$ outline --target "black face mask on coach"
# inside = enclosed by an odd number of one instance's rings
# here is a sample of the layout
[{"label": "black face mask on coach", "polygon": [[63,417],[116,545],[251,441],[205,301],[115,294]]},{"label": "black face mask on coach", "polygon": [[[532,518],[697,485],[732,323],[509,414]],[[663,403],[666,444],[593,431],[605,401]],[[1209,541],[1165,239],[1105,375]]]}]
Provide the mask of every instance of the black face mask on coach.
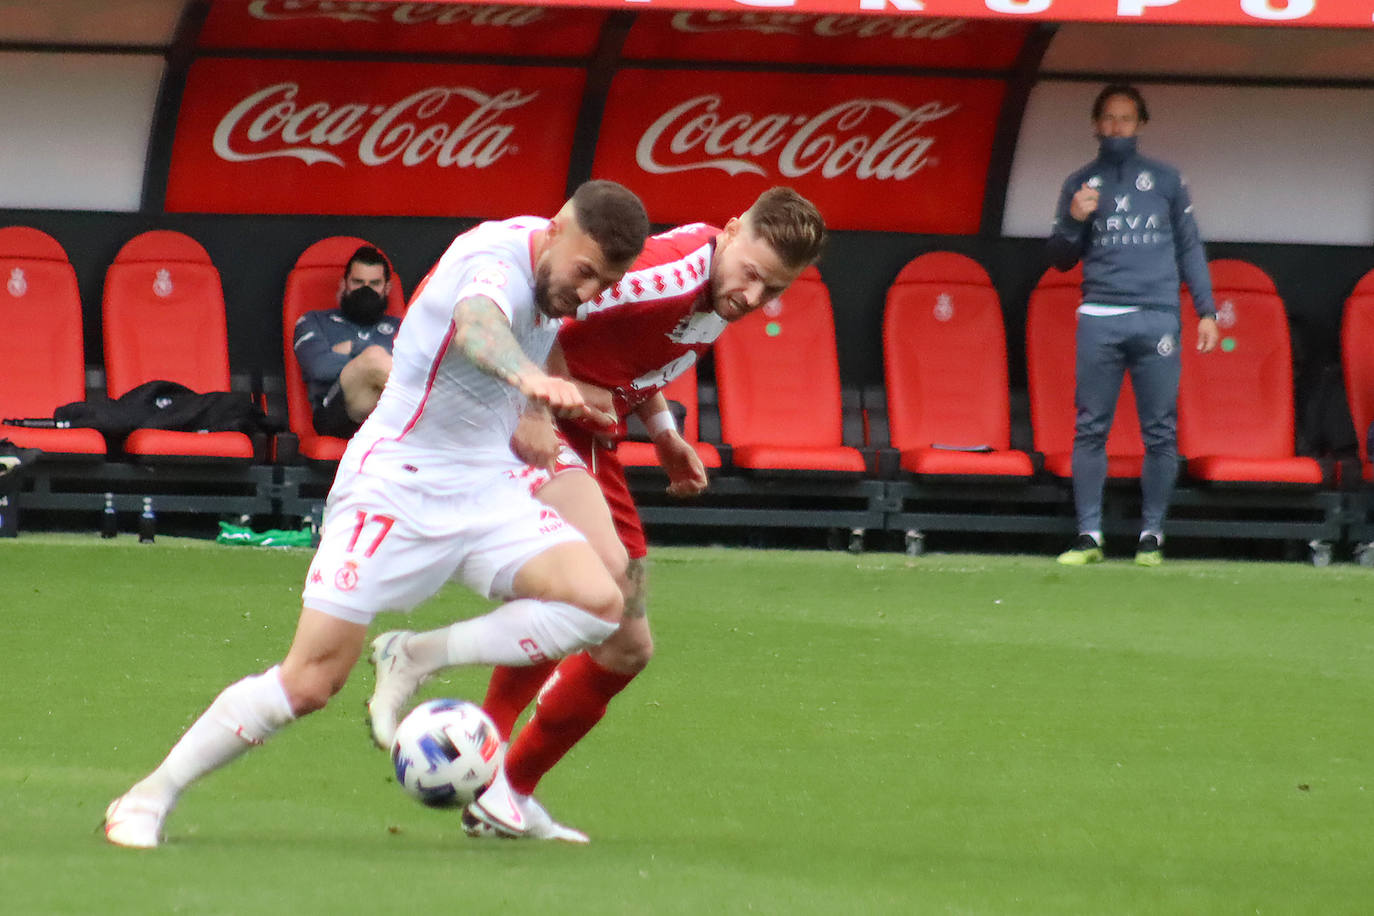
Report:
[{"label": "black face mask on coach", "polygon": [[357,325],[374,325],[385,312],[386,303],[382,296],[371,287],[362,286],[345,294],[339,304],[345,318]]}]

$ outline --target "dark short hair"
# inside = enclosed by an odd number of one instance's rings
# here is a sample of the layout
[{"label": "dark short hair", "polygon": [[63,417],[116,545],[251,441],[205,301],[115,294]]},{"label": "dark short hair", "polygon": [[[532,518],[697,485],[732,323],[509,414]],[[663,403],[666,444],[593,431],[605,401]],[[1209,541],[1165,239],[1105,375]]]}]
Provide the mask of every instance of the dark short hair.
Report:
[{"label": "dark short hair", "polygon": [[823,218],[818,210],[811,202],[789,187],[777,186],[762,193],[746,212],[747,221],[756,236],[769,244],[787,266],[792,268],[808,266],[818,260],[822,253],[827,239],[827,232]]},{"label": "dark short hair", "polygon": [[1092,109],[1092,118],[1095,122],[1100,119],[1106,103],[1109,99],[1115,96],[1123,96],[1129,98],[1134,103],[1137,110],[1138,121],[1142,124],[1149,122],[1149,112],[1143,96],[1137,88],[1129,84],[1113,83],[1103,88],[1094,101]]},{"label": "dark short hair", "polygon": [[370,266],[376,266],[380,265],[383,269],[384,280],[389,282],[391,274],[391,266],[383,254],[376,248],[370,245],[363,245],[356,250],[349,259],[344,268],[344,274],[346,278],[355,263]]},{"label": "dark short hair", "polygon": [[574,215],[580,229],[597,242],[609,264],[621,264],[633,261],[643,249],[644,242],[649,232],[649,221],[642,203],[634,193],[624,186],[610,180],[590,180],[579,186],[572,197]]}]

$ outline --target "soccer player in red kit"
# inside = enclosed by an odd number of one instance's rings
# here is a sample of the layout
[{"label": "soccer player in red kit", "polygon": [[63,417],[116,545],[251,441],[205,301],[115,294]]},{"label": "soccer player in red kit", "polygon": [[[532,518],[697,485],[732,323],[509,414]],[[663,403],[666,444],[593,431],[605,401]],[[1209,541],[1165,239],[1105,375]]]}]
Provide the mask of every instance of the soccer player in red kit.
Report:
[{"label": "soccer player in red kit", "polygon": [[[780,296],[821,253],[827,235],[822,217],[811,203],[791,189],[779,187],[763,193],[745,213],[720,227],[689,224],[649,238],[642,254],[621,281],[579,309],[579,321],[565,324],[549,362],[549,371],[575,380],[590,404],[613,407],[621,422],[615,432],[595,431],[563,419],[555,426],[543,416],[527,417],[512,439],[512,448],[532,465],[530,482],[538,497],[585,535],[625,592],[625,608],[619,630],[594,650],[527,668],[497,667],[483,705],[508,738],[521,711],[539,694],[535,713],[509,749],[503,771],[482,797],[464,812],[464,825],[472,835],[529,836],[586,843],[586,835],[553,822],[525,823],[520,815],[540,778],[602,718],[609,702],[647,665],[654,648],[645,610],[646,537],[615,450],[631,412],[643,419],[674,496],[693,496],[707,487],[706,471],[695,449],[678,432],[660,389],[696,363],[728,325]],[[394,671],[416,686],[432,673],[395,658],[408,635],[403,632],[379,636],[378,691]]]}]

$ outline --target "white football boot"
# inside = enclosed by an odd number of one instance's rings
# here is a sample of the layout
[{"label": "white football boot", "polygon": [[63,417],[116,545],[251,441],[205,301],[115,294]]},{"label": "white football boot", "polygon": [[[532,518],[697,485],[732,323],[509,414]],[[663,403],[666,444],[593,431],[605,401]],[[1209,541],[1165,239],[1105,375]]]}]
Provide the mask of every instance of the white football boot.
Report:
[{"label": "white football boot", "polygon": [[106,811],[103,826],[107,841],[115,845],[130,848],[147,849],[156,848],[161,842],[162,826],[170,809],[162,807],[148,799],[138,797],[131,793],[122,796],[111,802]]},{"label": "white football boot", "polygon": [[464,830],[469,836],[477,838],[527,838],[585,844],[589,842],[588,836],[580,831],[557,823],[533,796],[520,794],[511,789],[502,768],[491,785],[477,799],[463,810],[462,819]]},{"label": "white football boot", "polygon": [[414,634],[410,631],[389,631],[378,636],[372,641],[373,651],[368,659],[375,669],[375,684],[373,693],[367,703],[373,741],[384,750],[390,751],[402,709],[427,677],[417,672],[404,646],[407,638]]}]

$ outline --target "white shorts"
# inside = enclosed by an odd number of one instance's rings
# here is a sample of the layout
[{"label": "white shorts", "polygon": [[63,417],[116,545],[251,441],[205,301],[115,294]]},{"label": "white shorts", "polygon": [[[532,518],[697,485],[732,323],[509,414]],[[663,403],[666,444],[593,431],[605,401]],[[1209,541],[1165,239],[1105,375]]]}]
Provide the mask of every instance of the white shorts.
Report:
[{"label": "white shorts", "polygon": [[381,611],[407,611],[437,593],[448,580],[456,579],[486,597],[509,597],[517,571],[532,557],[560,543],[585,540],[552,509],[536,501],[523,471],[503,468],[475,469],[461,495],[437,496],[364,474],[353,474],[341,468],[327,504],[321,543],[311,564],[303,592],[304,605],[347,621],[368,624]]},{"label": "white shorts", "polygon": [[590,471],[581,456],[563,439],[561,432],[559,436],[561,445],[554,461],[552,470],[527,466],[519,472],[520,479],[525,482],[531,495],[536,497],[540,489],[556,476],[570,470]]}]

